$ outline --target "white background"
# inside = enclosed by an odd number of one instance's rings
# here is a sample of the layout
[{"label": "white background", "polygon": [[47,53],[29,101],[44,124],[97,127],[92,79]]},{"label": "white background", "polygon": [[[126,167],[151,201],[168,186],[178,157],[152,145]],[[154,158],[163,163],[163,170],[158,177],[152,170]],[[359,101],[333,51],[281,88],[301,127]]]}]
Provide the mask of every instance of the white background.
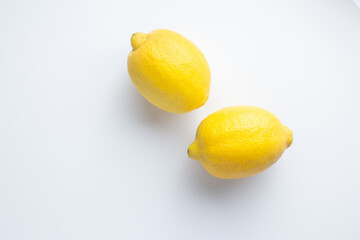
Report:
[{"label": "white background", "polygon": [[[0,240],[127,239],[209,239],[360,239],[360,126],[360,11],[351,0],[238,0],[234,1],[156,0],[147,1],[113,0],[92,0],[40,1],[0,0]],[[294,132],[294,143],[275,165],[261,174],[242,180],[219,180],[207,174],[199,163],[186,157],[186,149],[193,140],[197,126],[204,117],[220,108],[232,105],[253,105],[265,108],[276,114]],[[130,51],[130,35],[136,31],[148,32],[158,28],[167,28],[183,34],[197,45],[208,59],[212,73],[211,96],[205,106],[191,113],[179,115],[164,112],[147,103],[133,86],[127,73],[127,55]]]}]

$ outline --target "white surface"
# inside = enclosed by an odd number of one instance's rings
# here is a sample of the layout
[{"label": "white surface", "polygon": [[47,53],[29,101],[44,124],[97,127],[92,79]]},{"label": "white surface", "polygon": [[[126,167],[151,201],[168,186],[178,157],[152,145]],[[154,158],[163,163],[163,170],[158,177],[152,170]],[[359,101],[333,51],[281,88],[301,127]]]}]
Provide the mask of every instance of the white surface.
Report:
[{"label": "white surface", "polygon": [[353,0],[356,4],[360,7],[360,0]]},{"label": "white surface", "polygon": [[[0,5],[0,239],[6,240],[77,239],[300,239],[360,239],[360,159],[359,155],[360,115],[360,11],[351,0],[245,1],[118,1],[31,1],[1,0]],[[193,140],[197,126],[204,117],[222,107],[241,104],[264,107],[277,115],[294,132],[294,142],[275,166],[260,174],[243,180],[226,181],[213,178],[205,172],[199,163],[188,158],[186,154],[187,147]],[[212,71],[211,95],[206,105],[198,110],[184,115],[173,115],[157,109],[146,102],[133,87],[127,74],[126,59],[129,51],[131,34],[138,31],[148,32],[157,28],[167,28],[179,32],[193,41],[206,55]]]}]

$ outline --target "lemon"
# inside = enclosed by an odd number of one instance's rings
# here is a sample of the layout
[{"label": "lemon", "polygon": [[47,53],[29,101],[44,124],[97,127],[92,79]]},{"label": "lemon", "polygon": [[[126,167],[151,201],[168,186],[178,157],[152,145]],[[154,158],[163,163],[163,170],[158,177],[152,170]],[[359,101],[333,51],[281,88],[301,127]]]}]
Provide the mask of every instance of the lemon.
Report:
[{"label": "lemon", "polygon": [[190,158],[200,161],[206,170],[215,177],[227,179],[242,178],[256,174],[266,169],[276,162],[281,156],[286,148],[290,146],[293,140],[292,133],[289,128],[281,124],[277,117],[268,111],[258,107],[240,106],[234,106],[222,109],[210,115],[202,121],[197,130],[195,141],[188,147],[188,154]]},{"label": "lemon", "polygon": [[191,111],[204,105],[208,98],[210,85],[210,80],[211,76],[209,66],[206,59],[200,50],[190,41],[181,35],[169,30],[159,29],[161,30],[155,30],[147,34],[138,32],[132,35],[131,39],[131,43],[133,50],[129,53],[128,60],[128,71],[131,79],[138,91],[151,103],[159,108],[172,113],[183,113]]}]

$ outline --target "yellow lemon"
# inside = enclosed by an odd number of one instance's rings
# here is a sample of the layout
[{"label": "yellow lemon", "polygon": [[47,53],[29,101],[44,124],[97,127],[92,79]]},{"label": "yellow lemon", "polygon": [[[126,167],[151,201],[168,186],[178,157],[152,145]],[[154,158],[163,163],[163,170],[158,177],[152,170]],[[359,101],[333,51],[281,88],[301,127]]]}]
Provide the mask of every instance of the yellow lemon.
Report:
[{"label": "yellow lemon", "polygon": [[169,30],[160,29],[152,31],[148,34],[142,33],[136,33],[132,35],[131,44],[133,49],[128,56],[128,71],[131,79],[138,91],[151,103],[159,108],[172,113],[183,113],[191,111],[204,105],[208,98],[211,74],[207,61],[201,51],[190,41],[181,35]]},{"label": "yellow lemon", "polygon": [[235,106],[222,109],[210,115],[202,121],[197,130],[195,141],[188,147],[188,154],[190,158],[200,161],[206,170],[215,177],[227,179],[242,178],[256,174],[266,169],[276,162],[281,156],[285,149],[291,145],[293,138],[290,129],[282,125],[276,116],[268,111],[258,107],[240,106]]}]

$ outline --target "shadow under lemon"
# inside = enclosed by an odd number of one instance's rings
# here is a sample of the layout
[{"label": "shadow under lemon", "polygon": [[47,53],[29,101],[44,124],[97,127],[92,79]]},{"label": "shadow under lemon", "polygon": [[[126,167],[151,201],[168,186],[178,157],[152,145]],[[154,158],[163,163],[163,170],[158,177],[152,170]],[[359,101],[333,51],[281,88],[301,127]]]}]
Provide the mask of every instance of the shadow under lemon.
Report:
[{"label": "shadow under lemon", "polygon": [[187,124],[191,122],[192,118],[190,115],[193,115],[193,112],[182,114],[178,114],[167,112],[156,107],[146,100],[136,89],[133,85],[129,77],[127,77],[122,87],[125,88],[121,91],[126,93],[126,100],[124,99],[122,100],[126,102],[128,108],[131,109],[130,114],[137,118],[138,122],[146,125],[150,125],[154,127],[160,126],[167,129],[168,128],[173,127],[176,129],[181,129],[185,132],[189,125]]},{"label": "shadow under lemon", "polygon": [[205,170],[202,165],[199,161],[188,158],[187,163],[184,170],[185,179],[186,179],[184,183],[186,186],[193,194],[200,195],[200,197],[209,197],[213,198],[218,199],[232,197],[238,193],[245,194],[255,191],[256,189],[260,189],[265,186],[269,176],[269,173],[264,172],[248,177],[240,179],[222,179],[214,177]]},{"label": "shadow under lemon", "polygon": [[[158,152],[157,156],[151,156],[158,158],[163,158],[163,163],[179,161],[179,159],[184,159],[187,155],[187,150],[188,146],[193,140],[197,125],[196,118],[197,112],[193,111],[188,113],[182,114],[169,113],[156,107],[146,100],[136,89],[128,75],[126,75],[121,80],[117,95],[117,118],[122,124],[121,128],[126,132],[130,132],[136,135],[130,137],[136,141],[128,144],[151,145],[153,149],[152,153]],[[123,136],[125,142],[125,136]]]}]

